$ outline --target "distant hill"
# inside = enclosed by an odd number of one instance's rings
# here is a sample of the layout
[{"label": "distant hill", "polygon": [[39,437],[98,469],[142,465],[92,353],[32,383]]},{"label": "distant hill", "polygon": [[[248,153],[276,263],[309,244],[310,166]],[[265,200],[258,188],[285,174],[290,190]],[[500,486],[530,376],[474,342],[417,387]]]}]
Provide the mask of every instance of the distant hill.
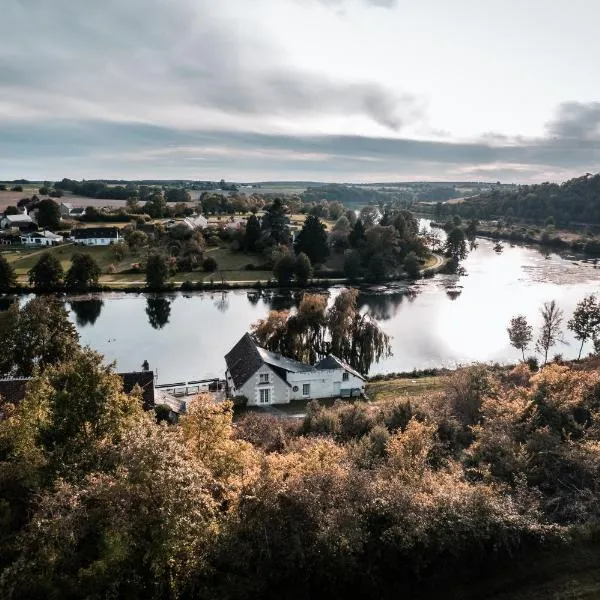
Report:
[{"label": "distant hill", "polygon": [[494,219],[510,217],[516,219],[540,224],[552,219],[557,226],[582,225],[600,225],[600,175],[586,175],[558,184],[544,183],[536,185],[524,185],[512,190],[494,189],[456,204],[442,206],[443,215],[457,214],[465,218]]}]

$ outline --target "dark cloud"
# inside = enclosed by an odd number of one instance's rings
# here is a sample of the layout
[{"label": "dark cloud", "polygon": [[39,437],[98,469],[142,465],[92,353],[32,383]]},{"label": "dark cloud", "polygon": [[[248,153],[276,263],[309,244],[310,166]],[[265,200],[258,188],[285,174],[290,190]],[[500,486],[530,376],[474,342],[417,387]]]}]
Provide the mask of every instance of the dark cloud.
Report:
[{"label": "dark cloud", "polygon": [[565,178],[596,169],[600,161],[600,142],[573,143],[566,140],[534,140],[518,145],[480,142],[456,143],[356,136],[310,136],[270,135],[245,132],[184,130],[133,123],[109,123],[98,121],[33,124],[15,123],[0,125],[0,156],[6,157],[0,177],[152,177],[225,178],[232,179],[300,178],[353,181],[403,179],[416,177],[467,180],[529,181]]},{"label": "dark cloud", "polygon": [[600,141],[600,102],[580,103],[578,101],[560,104],[556,118],[549,123],[547,128],[550,135],[557,138],[565,140],[586,141]]}]

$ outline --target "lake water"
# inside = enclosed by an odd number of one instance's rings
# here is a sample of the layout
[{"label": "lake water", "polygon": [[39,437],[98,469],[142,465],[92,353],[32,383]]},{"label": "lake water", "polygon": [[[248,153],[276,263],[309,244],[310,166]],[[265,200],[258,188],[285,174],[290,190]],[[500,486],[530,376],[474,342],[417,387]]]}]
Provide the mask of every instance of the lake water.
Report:
[{"label": "lake water", "polygon": [[[555,254],[545,255],[533,248],[506,245],[501,253],[494,251],[494,242],[479,239],[478,245],[463,263],[467,275],[441,275],[412,284],[407,293],[404,285],[382,291],[361,292],[360,305],[374,316],[392,339],[393,356],[373,366],[372,373],[409,370],[469,363],[476,361],[516,362],[521,354],[509,346],[506,328],[511,316],[524,314],[535,327],[540,324],[539,309],[544,301],[555,299],[565,313],[565,337],[571,344],[555,346],[549,355],[560,353],[569,358],[577,356],[579,346],[566,329],[566,322],[578,301],[588,294],[599,292],[600,271],[593,263],[561,258]],[[145,295],[105,294],[96,300],[70,303],[72,317],[76,323],[83,343],[88,344],[116,362],[119,370],[137,370],[145,359],[157,373],[159,384],[222,376],[225,369],[223,356],[255,321],[266,316],[269,310],[293,307],[300,298],[299,294],[269,290],[265,292],[241,291],[184,294],[150,297]],[[327,293],[333,300],[340,288],[331,288]]]}]

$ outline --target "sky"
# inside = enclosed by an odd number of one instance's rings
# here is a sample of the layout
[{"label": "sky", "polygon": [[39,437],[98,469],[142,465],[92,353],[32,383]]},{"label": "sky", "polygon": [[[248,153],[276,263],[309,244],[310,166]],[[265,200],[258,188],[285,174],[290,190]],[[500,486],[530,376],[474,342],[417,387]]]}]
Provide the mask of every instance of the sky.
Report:
[{"label": "sky", "polygon": [[592,0],[263,0],[2,0],[2,34],[0,38],[0,179],[180,179],[246,181],[288,180],[293,181],[383,182],[419,180],[531,182],[558,181],[600,170],[600,85],[594,57],[600,56],[600,3]]}]

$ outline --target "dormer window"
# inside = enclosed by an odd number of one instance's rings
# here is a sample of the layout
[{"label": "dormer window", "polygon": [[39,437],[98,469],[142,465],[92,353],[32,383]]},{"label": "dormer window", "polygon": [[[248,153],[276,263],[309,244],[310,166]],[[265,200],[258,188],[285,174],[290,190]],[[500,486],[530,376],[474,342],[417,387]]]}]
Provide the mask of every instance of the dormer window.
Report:
[{"label": "dormer window", "polygon": [[342,380],[344,381],[348,381],[349,379],[349,374],[348,372],[344,372],[342,376]]},{"label": "dormer window", "polygon": [[259,382],[260,384],[264,384],[269,383],[269,374],[267,373],[263,373],[258,376],[260,377]]}]

